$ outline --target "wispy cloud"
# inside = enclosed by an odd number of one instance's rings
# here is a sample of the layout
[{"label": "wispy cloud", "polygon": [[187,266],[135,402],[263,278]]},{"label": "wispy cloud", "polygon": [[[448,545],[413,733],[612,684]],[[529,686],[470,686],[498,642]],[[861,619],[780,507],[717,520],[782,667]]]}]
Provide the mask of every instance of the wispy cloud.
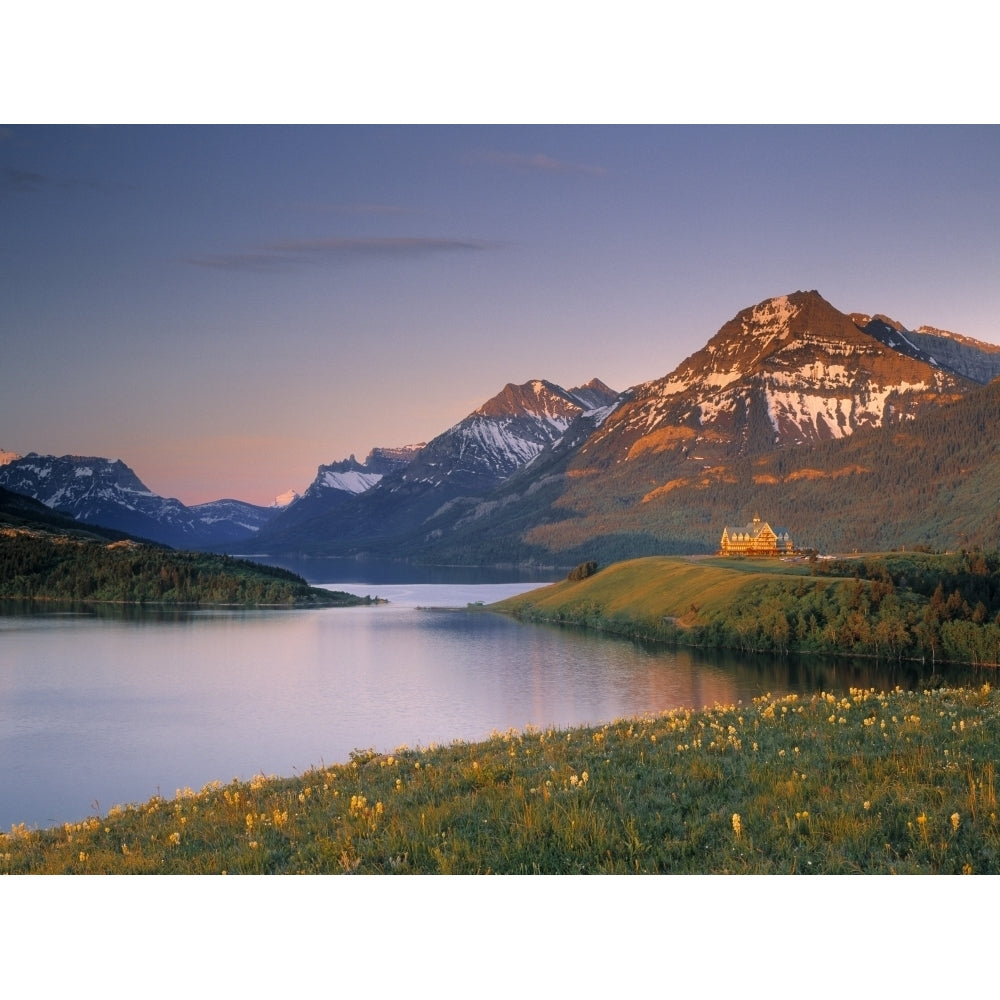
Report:
[{"label": "wispy cloud", "polygon": [[359,203],[361,204],[331,204],[297,203],[292,208],[302,211],[326,214],[359,215],[403,215],[414,214],[414,210],[400,206],[392,205]]},{"label": "wispy cloud", "polygon": [[493,165],[522,172],[541,172],[563,174],[580,174],[603,175],[608,172],[606,168],[600,166],[574,163],[557,159],[542,153],[529,154],[496,150],[479,150],[469,153],[465,158],[465,162]]},{"label": "wispy cloud", "polygon": [[441,253],[470,252],[496,248],[499,244],[484,241],[421,237],[345,238],[335,237],[325,239],[280,241],[247,251],[182,258],[184,262],[203,267],[231,270],[267,271],[305,264],[342,263],[361,258],[418,258]]},{"label": "wispy cloud", "polygon": [[69,192],[82,191],[112,192],[131,189],[131,185],[118,183],[109,183],[73,178],[60,178],[11,167],[2,167],[0,171],[0,194],[35,194],[47,191]]},{"label": "wispy cloud", "polygon": [[9,167],[0,169],[0,191],[12,193],[37,193],[52,184],[51,179],[41,174]]}]

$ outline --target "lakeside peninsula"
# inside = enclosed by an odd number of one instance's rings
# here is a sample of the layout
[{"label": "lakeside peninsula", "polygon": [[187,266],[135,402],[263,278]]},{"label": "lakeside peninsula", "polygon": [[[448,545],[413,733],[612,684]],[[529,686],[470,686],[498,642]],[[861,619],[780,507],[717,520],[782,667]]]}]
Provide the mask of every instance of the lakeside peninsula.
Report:
[{"label": "lakeside peninsula", "polygon": [[995,667],[1000,661],[1000,552],[964,550],[955,553],[895,552],[834,559],[774,559],[647,557],[613,564],[598,571],[595,563],[581,564],[565,580],[498,603],[492,608],[524,620],[576,625],[633,638],[755,653],[820,653],[828,655],[867,656],[893,661],[916,660],[931,664],[956,663]]},{"label": "lakeside peninsula", "polygon": [[62,602],[94,604],[226,606],[249,607],[324,607],[351,606],[375,603],[377,599],[311,587],[304,578],[286,570],[241,559],[198,552],[180,551],[127,539],[111,541],[42,532],[34,529],[3,528],[0,532],[0,600]]}]

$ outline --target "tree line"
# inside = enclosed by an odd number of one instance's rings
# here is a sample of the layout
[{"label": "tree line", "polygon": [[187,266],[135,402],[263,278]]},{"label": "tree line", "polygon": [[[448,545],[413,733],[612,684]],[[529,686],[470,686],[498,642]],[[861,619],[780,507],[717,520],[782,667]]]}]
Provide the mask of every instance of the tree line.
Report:
[{"label": "tree line", "polygon": [[[812,575],[779,577],[748,583],[722,608],[711,612],[692,605],[688,623],[669,618],[639,620],[627,613],[610,613],[602,606],[575,607],[557,615],[556,619],[638,639],[650,639],[753,653],[811,652],[832,655],[868,656],[887,661],[916,660],[1000,666],[1000,552],[971,549],[951,554],[895,553],[855,560],[816,561]],[[551,613],[525,611],[524,617],[551,620]]]},{"label": "tree line", "polygon": [[237,605],[276,605],[364,603],[363,598],[311,588],[303,578],[289,571],[229,557],[122,542],[107,545],[59,536],[11,532],[0,535],[0,598],[96,602]]}]

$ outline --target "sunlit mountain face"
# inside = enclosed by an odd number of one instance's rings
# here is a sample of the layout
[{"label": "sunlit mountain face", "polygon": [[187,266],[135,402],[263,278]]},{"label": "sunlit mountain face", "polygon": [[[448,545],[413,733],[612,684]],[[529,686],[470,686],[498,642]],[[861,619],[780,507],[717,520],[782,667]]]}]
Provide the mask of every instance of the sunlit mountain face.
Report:
[{"label": "sunlit mountain face", "polygon": [[743,309],[670,373],[617,394],[598,379],[568,390],[543,378],[508,386],[427,444],[373,448],[362,463],[351,457],[320,466],[311,487],[285,505],[260,508],[231,499],[189,508],[153,494],[124,463],[96,458],[9,455],[0,467],[0,484],[80,519],[185,547],[223,547],[253,538],[258,552],[315,554],[376,554],[430,561],[505,562],[569,560],[598,553],[618,557],[665,551],[711,552],[720,525],[744,523],[757,509],[816,545],[873,542],[891,545],[896,535],[912,544],[951,544],[952,536],[987,540],[1000,483],[992,483],[989,449],[996,438],[990,380],[1000,373],[1000,348],[926,326],[912,332],[885,316],[840,312],[815,291],[797,291]]}]

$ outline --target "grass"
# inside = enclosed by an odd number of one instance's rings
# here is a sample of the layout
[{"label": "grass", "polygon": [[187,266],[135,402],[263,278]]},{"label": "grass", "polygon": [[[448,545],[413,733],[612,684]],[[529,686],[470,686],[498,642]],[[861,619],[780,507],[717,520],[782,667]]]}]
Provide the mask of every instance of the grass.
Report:
[{"label": "grass", "polygon": [[16,827],[0,837],[0,873],[951,873],[1000,872],[1000,838],[994,762],[1000,759],[1000,696],[988,686],[977,688],[763,697],[751,703],[700,711],[680,710],[592,727],[496,734],[487,741],[381,753],[357,752],[345,763],[288,779],[259,777],[112,809],[107,815],[43,831]]},{"label": "grass", "polygon": [[492,608],[525,620],[573,624],[633,638],[759,653],[820,653],[833,656],[863,656],[882,660],[1000,666],[1000,552],[963,551],[953,554],[886,553],[872,558],[855,557],[812,566],[805,561],[696,559],[677,557],[650,557],[616,563],[582,579],[569,579],[498,603]]},{"label": "grass", "polygon": [[554,620],[585,620],[592,609],[606,618],[627,617],[641,627],[645,623],[651,623],[650,633],[662,619],[671,619],[682,625],[703,621],[728,609],[740,593],[755,583],[809,574],[808,566],[771,560],[707,560],[653,556],[614,563],[581,581],[566,580],[502,601],[493,607],[519,616],[530,610],[534,617],[549,615]]}]

